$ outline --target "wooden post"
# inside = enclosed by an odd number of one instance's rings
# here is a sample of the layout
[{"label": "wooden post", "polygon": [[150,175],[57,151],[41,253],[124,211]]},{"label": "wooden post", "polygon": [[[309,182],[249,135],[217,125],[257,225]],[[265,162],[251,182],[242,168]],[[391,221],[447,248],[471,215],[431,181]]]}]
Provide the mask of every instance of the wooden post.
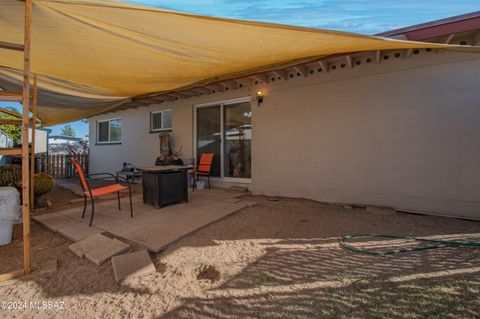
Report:
[{"label": "wooden post", "polygon": [[30,209],[29,205],[30,199],[30,181],[29,174],[30,170],[29,165],[29,138],[28,134],[29,122],[30,73],[31,34],[32,6],[32,0],[25,0],[25,14],[24,37],[24,58],[23,81],[23,102],[22,125],[22,191],[23,231],[24,265],[24,272],[28,274],[31,270],[31,258],[30,235]]},{"label": "wooden post", "polygon": [[[24,46],[18,45],[14,46],[14,50],[24,50],[24,58],[23,83],[21,99],[15,101],[22,102],[23,106],[21,118],[22,146],[21,150],[22,162],[22,201],[23,223],[23,246],[24,250],[23,257],[23,268],[6,273],[0,274],[0,281],[9,280],[18,277],[31,271],[31,258],[30,235],[30,177],[29,173],[30,169],[29,161],[30,157],[29,150],[29,138],[28,131],[30,123],[29,113],[30,83],[30,60],[31,38],[32,1],[33,0],[25,0],[25,15],[24,38]],[[34,126],[35,122],[31,125]]]},{"label": "wooden post", "polygon": [[37,80],[37,76],[38,75],[34,74],[33,83],[33,89],[32,110],[32,114],[33,118],[31,130],[31,140],[32,138],[31,147],[30,170],[30,204],[32,211],[35,207],[34,198],[34,183],[35,163],[36,165],[35,158],[35,150],[36,134],[35,136],[36,130],[36,121],[37,91],[37,87],[38,85]]},{"label": "wooden post", "polygon": [[22,269],[20,269],[6,273],[0,275],[0,282],[13,279],[17,277],[21,276],[25,274],[23,267]]}]

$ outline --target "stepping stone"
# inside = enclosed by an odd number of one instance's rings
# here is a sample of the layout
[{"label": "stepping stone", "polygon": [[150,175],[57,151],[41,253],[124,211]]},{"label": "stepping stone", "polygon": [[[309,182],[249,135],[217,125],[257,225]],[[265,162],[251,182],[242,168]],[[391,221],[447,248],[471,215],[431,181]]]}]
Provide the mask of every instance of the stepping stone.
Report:
[{"label": "stepping stone", "polygon": [[82,258],[84,257],[87,252],[92,250],[99,246],[108,244],[108,241],[112,239],[107,237],[100,234],[95,234],[88,237],[69,246],[69,249],[78,256]]},{"label": "stepping stone", "polygon": [[39,268],[39,272],[43,274],[50,273],[57,271],[58,265],[58,260],[56,259],[54,259],[41,264]]},{"label": "stepping stone", "polygon": [[124,252],[130,248],[128,244],[118,240],[109,238],[99,233],[86,237],[86,238],[69,246],[69,249],[74,253],[80,257],[84,257],[99,266],[107,260],[113,256]]},{"label": "stepping stone", "polygon": [[81,223],[73,219],[60,214],[54,213],[49,213],[51,214],[46,214],[32,217],[33,219],[46,227],[51,230],[55,232],[59,231],[58,230],[58,229],[63,228]]},{"label": "stepping stone", "polygon": [[76,242],[80,241],[92,235],[99,233],[103,233],[103,230],[93,227],[91,227],[86,224],[82,223],[77,224],[58,229],[58,233],[71,240],[75,242]]},{"label": "stepping stone", "polygon": [[156,272],[156,268],[152,262],[150,256],[146,250],[141,251],[113,257],[112,259],[112,263],[115,279],[119,283],[125,280],[135,277],[141,276],[145,276]]},{"label": "stepping stone", "polygon": [[99,266],[112,257],[119,254],[126,252],[131,246],[119,240],[115,239],[111,239],[109,243],[105,245],[99,246],[95,249],[86,253],[85,254],[86,259],[90,260],[98,266]]}]

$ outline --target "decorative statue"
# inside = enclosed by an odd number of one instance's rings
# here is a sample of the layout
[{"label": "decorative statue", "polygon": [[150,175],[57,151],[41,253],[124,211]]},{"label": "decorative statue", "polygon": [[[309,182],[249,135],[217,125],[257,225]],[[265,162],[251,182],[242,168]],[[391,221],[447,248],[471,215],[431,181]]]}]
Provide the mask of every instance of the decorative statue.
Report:
[{"label": "decorative statue", "polygon": [[170,134],[168,133],[163,133],[159,135],[160,143],[160,158],[162,158],[162,160],[167,160],[172,156],[171,143],[170,138]]},{"label": "decorative statue", "polygon": [[159,135],[160,143],[160,156],[156,159],[155,166],[176,165],[183,165],[183,161],[181,159],[181,147],[173,151],[171,145],[170,133],[162,133]]}]

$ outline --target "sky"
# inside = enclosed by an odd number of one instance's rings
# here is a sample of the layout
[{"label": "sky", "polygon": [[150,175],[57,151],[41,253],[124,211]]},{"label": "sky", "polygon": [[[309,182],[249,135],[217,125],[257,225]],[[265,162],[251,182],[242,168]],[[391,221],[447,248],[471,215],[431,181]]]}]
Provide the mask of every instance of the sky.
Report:
[{"label": "sky", "polygon": [[[341,0],[130,0],[130,2],[173,10],[211,16],[286,24],[344,31],[366,34],[374,34],[389,30],[480,10],[480,0]],[[78,137],[85,137],[88,133],[88,126],[80,121],[70,123],[75,130]],[[59,134],[63,125],[52,126],[52,134]],[[4,105],[12,105],[12,103],[0,103],[0,107]]]},{"label": "sky", "polygon": [[345,31],[367,34],[371,34],[466,13],[480,10],[480,0],[474,0],[340,0],[130,0],[130,2],[164,8],[172,10],[194,13],[211,16],[260,21]]},{"label": "sky", "polygon": [[[81,121],[74,121],[76,122],[68,123],[68,124],[72,126],[75,131],[75,133],[76,137],[80,137],[86,139],[88,136],[88,125],[85,123]],[[52,130],[51,135],[61,135],[61,129],[66,125],[64,124],[60,125],[53,126],[47,127]],[[0,101],[0,107],[4,107],[11,106],[17,108],[17,110],[21,110],[21,104],[8,102],[4,102]]]}]

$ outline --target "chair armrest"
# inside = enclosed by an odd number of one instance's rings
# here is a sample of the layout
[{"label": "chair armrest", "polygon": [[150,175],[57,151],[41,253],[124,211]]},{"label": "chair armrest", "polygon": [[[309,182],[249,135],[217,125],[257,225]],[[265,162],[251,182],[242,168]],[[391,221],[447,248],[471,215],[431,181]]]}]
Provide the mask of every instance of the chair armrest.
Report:
[{"label": "chair armrest", "polygon": [[[86,177],[87,182],[88,181],[103,180],[111,179],[116,180],[114,181],[118,182],[118,176],[116,176],[110,173],[95,173],[93,174],[89,174],[87,179]],[[103,176],[101,177],[90,178],[93,176]]]},{"label": "chair armrest", "polygon": [[113,174],[109,173],[96,173],[92,174],[89,174],[88,177],[90,178],[92,176],[107,175],[109,175],[110,178],[115,178],[117,177]]},{"label": "chair armrest", "polygon": [[104,180],[111,179],[117,180],[117,177],[113,176],[104,176],[106,177],[90,178],[85,178],[86,181]]}]

